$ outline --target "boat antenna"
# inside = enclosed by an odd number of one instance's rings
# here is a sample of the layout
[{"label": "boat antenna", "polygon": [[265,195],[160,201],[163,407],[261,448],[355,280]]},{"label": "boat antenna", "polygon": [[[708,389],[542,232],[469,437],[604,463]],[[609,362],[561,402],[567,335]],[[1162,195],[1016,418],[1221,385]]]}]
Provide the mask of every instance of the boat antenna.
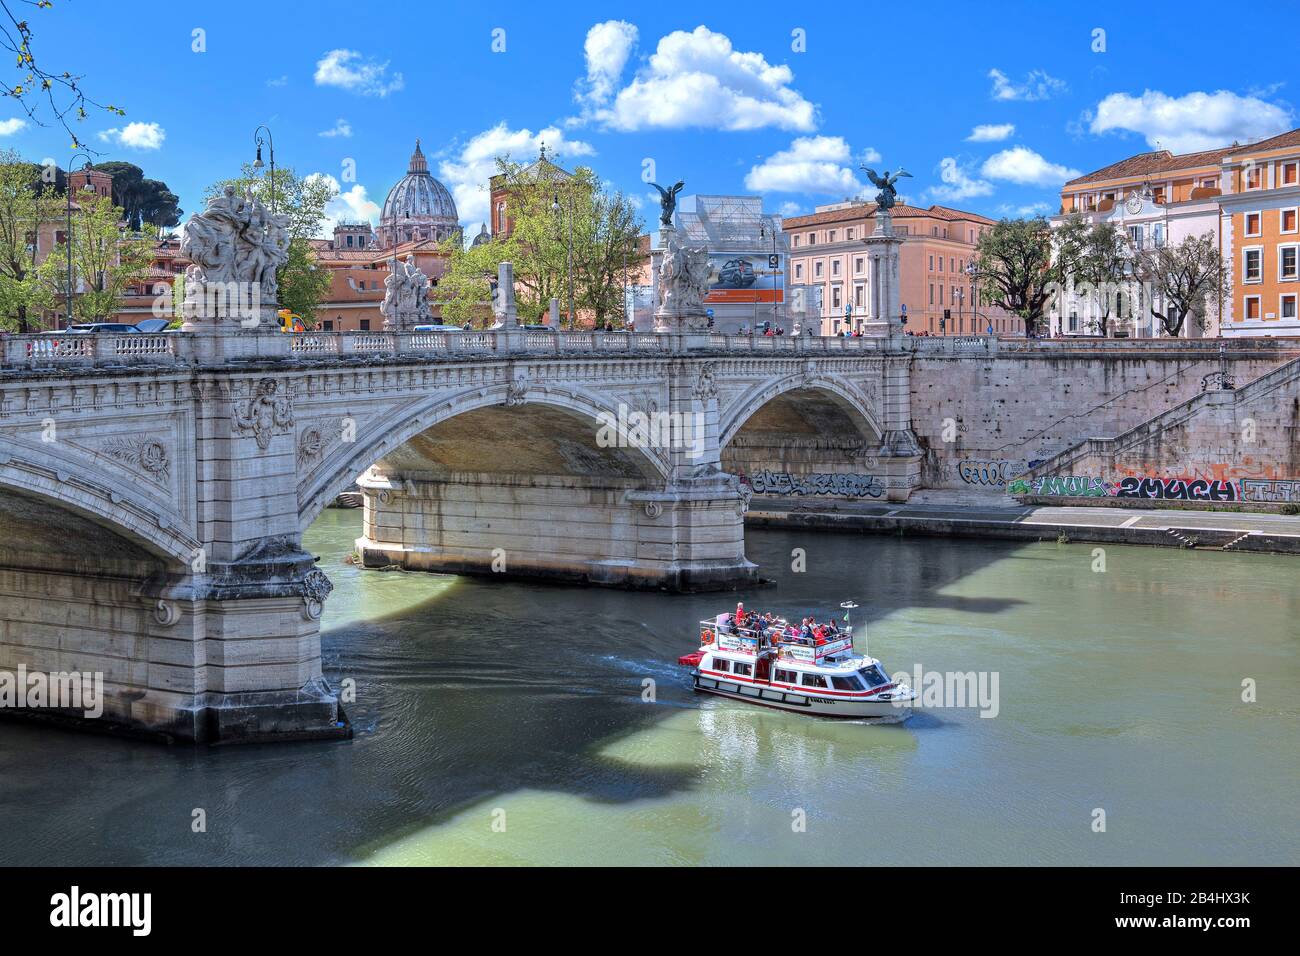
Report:
[{"label": "boat antenna", "polygon": [[[852,633],[851,616],[851,610],[860,606],[851,600],[843,602],[839,605],[845,612],[844,619],[846,626],[850,633],[851,644],[852,649],[854,640]],[[864,633],[864,654],[866,637]]]}]

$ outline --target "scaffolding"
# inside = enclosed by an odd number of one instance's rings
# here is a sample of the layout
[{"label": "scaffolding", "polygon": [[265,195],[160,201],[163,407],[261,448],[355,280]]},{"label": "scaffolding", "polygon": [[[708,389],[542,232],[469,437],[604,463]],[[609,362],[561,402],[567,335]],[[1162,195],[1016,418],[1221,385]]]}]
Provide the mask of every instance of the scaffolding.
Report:
[{"label": "scaffolding", "polygon": [[779,215],[765,214],[762,209],[762,197],[734,195],[726,196],[697,195],[693,211],[677,210],[675,227],[687,243],[706,244],[710,252],[767,253],[773,253],[772,242],[776,236],[776,253],[781,254],[788,252],[788,244],[782,229],[782,219]]}]

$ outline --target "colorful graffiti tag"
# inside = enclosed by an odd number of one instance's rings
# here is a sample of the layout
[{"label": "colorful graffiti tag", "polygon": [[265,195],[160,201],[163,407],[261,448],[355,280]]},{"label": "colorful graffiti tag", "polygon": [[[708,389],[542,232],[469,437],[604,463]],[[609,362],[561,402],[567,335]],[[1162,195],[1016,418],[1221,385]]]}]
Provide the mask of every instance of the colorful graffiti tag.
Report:
[{"label": "colorful graffiti tag", "polygon": [[1241,479],[1242,500],[1264,502],[1280,502],[1285,503],[1300,502],[1300,480],[1292,479]]},{"label": "colorful graffiti tag", "polygon": [[994,487],[1005,487],[1008,482],[1024,472],[1042,463],[1040,460],[1014,459],[988,459],[968,458],[957,461],[957,473],[963,483]]},{"label": "colorful graffiti tag", "polygon": [[761,495],[809,495],[880,498],[885,492],[885,484],[876,476],[857,474],[816,473],[797,475],[761,470],[747,479],[741,478],[749,483],[754,493]]},{"label": "colorful graffiti tag", "polygon": [[1242,500],[1236,483],[1226,480],[1127,476],[1115,482],[1093,476],[1064,476],[1013,480],[1008,486],[1008,493],[1014,495],[1035,495],[1073,497],[1112,497],[1124,499],[1169,500],[1227,502]]}]

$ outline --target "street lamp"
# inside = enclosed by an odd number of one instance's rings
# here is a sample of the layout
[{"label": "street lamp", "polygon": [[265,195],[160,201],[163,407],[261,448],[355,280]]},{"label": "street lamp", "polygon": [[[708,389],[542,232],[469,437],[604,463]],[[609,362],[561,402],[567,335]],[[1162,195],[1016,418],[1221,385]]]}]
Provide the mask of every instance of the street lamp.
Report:
[{"label": "street lamp", "polygon": [[968,263],[965,271],[972,284],[972,311],[974,319],[976,323],[976,330],[978,335],[978,323],[981,318],[978,311],[978,271],[973,260]]},{"label": "street lamp", "polygon": [[[566,257],[567,261],[568,313],[569,330],[575,329],[575,312],[573,270],[573,199],[571,190],[567,202],[568,233]],[[558,217],[561,210],[558,191],[554,195],[552,211]]]},{"label": "street lamp", "polygon": [[272,213],[276,213],[275,188],[275,165],[273,139],[269,128],[263,125],[254,130],[256,149],[256,157],[252,167],[257,170],[261,170],[264,166],[262,155],[263,138],[261,134],[265,131],[266,143],[269,149],[270,200]]},{"label": "street lamp", "polygon": [[[778,271],[780,262],[777,250],[777,231],[774,226],[772,234],[772,254],[768,264],[774,278]],[[772,289],[773,299],[773,327],[779,327],[778,300],[776,292],[775,282]],[[766,238],[766,223],[760,223],[760,241]]]},{"label": "street lamp", "polygon": [[[82,152],[73,154],[69,161],[68,167],[67,180],[65,184],[66,214],[65,246],[67,259],[66,272],[66,299],[67,327],[71,329],[73,322],[73,268],[72,245],[72,170],[74,162],[79,156],[85,158],[86,162],[84,169],[88,171],[91,167],[91,161],[88,154]],[[86,188],[90,188],[90,179],[87,174]]]}]

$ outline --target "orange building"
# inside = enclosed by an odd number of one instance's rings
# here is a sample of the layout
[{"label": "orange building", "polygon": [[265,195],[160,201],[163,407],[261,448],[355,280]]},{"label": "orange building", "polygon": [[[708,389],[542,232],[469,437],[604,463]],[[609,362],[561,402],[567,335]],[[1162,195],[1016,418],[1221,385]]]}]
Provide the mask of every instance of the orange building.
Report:
[{"label": "orange building", "polygon": [[[894,232],[905,239],[900,251],[900,299],[907,316],[905,329],[915,334],[950,335],[986,334],[991,326],[995,334],[1024,333],[1022,320],[996,306],[974,305],[975,288],[966,270],[974,256],[978,237],[995,223],[992,219],[934,204],[927,209],[899,204],[892,209]],[[810,215],[786,218],[781,225],[789,244],[789,283],[821,288],[821,326],[824,335],[862,330],[867,317],[869,259],[862,240],[874,232],[876,203],[848,200],[819,207]]]},{"label": "orange building", "polygon": [[1222,323],[1225,335],[1244,336],[1300,335],[1300,128],[1272,138],[1226,151],[1221,162],[1223,179],[1230,189],[1221,199],[1221,246],[1232,286]]}]

